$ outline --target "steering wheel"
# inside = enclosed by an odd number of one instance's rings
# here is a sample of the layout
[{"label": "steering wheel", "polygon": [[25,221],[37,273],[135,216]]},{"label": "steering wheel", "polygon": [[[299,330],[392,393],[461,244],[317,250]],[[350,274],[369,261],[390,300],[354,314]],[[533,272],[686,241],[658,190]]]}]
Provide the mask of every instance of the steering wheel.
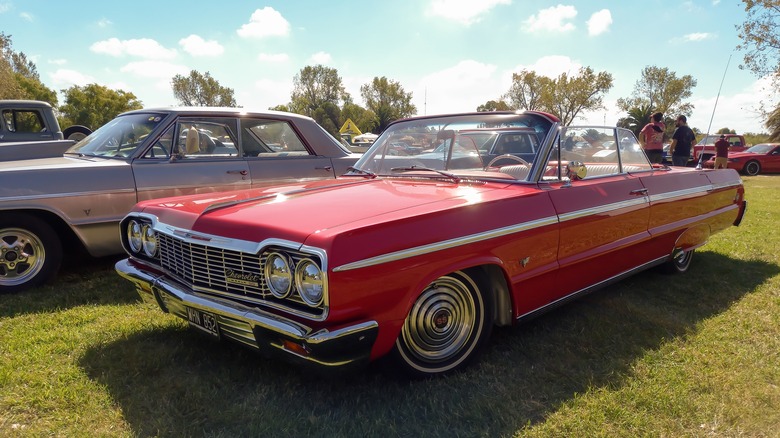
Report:
[{"label": "steering wheel", "polygon": [[511,159],[516,161],[526,166],[531,166],[528,162],[522,158],[515,155],[509,154],[503,154],[494,158],[485,166],[485,170],[493,166],[493,164],[502,159]]}]

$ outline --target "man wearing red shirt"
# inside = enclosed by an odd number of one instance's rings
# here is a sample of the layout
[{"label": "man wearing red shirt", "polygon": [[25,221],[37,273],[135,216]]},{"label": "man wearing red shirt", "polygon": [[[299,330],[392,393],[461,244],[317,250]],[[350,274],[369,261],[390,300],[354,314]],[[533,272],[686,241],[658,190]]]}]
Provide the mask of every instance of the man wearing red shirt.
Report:
[{"label": "man wearing red shirt", "polygon": [[663,156],[663,139],[665,126],[662,122],[663,116],[662,112],[656,112],[651,116],[652,120],[651,123],[646,124],[639,133],[639,141],[651,163],[661,163]]},{"label": "man wearing red shirt", "polygon": [[714,167],[716,169],[727,168],[728,150],[730,143],[725,139],[725,135],[721,135],[719,139],[715,142],[714,146],[716,151]]}]

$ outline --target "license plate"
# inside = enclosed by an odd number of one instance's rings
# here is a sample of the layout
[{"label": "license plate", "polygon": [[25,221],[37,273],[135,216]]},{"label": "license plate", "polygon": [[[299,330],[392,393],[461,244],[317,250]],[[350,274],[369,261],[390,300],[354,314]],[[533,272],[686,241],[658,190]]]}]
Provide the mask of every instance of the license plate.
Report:
[{"label": "license plate", "polygon": [[213,314],[188,307],[187,310],[188,321],[190,325],[206,333],[215,337],[219,337],[219,330],[216,317]]}]

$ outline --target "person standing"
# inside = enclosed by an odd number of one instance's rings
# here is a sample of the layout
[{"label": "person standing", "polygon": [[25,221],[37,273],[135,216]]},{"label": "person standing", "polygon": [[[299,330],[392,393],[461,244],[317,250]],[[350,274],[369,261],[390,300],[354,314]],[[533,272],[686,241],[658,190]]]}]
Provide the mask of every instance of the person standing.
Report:
[{"label": "person standing", "polygon": [[672,157],[672,166],[686,166],[690,158],[691,148],[695,140],[695,135],[691,129],[687,124],[687,118],[683,115],[679,115],[675,122],[676,128],[672,136],[672,142],[670,146],[670,153]]},{"label": "person standing", "polygon": [[714,166],[715,169],[723,169],[727,168],[728,156],[728,150],[730,143],[726,139],[725,135],[720,135],[719,140],[715,142],[714,146],[716,151]]},{"label": "person standing", "polygon": [[657,112],[651,115],[652,121],[643,127],[639,134],[639,141],[651,163],[661,163],[663,158],[663,139],[665,126],[662,122],[663,118],[663,114],[661,112]]}]

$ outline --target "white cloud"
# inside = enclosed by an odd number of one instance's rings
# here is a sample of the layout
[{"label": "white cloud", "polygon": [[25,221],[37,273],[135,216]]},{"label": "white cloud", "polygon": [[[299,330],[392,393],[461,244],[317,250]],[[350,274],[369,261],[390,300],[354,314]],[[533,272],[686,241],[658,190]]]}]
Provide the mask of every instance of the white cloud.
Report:
[{"label": "white cloud", "polygon": [[63,65],[67,63],[67,60],[63,59],[51,59],[53,60],[49,60],[48,63],[56,65]]},{"label": "white cloud", "polygon": [[692,33],[684,36],[683,39],[686,41],[701,41],[714,38],[714,34],[710,33]]},{"label": "white cloud", "polygon": [[184,51],[194,56],[220,56],[224,51],[224,47],[214,40],[207,41],[197,35],[193,34],[178,41]]},{"label": "white cloud", "polygon": [[467,25],[477,22],[488,12],[497,5],[510,5],[512,0],[433,0],[429,7],[429,14],[442,17],[451,20]]},{"label": "white cloud", "polygon": [[260,53],[258,56],[258,60],[262,62],[267,62],[276,63],[285,62],[289,60],[289,56],[287,54],[283,53],[269,54],[271,53]]},{"label": "white cloud", "polygon": [[329,63],[332,59],[331,55],[325,52],[320,51],[316,53],[311,56],[311,61],[315,63],[316,64],[322,64],[324,65]]},{"label": "white cloud", "polygon": [[174,50],[165,48],[155,40],[146,38],[139,39],[121,40],[114,38],[94,43],[89,47],[92,52],[118,57],[125,55],[129,55],[149,59],[169,59],[174,58],[178,53]]},{"label": "white cloud", "polygon": [[0,2],[0,14],[10,11],[12,8],[12,4],[9,2]]},{"label": "white cloud", "polygon": [[[692,100],[695,109],[689,120],[689,125],[706,132],[708,128],[713,132],[725,127],[733,129],[739,134],[743,134],[747,132],[760,133],[767,131],[763,124],[765,118],[761,112],[759,105],[763,103],[772,108],[777,106],[777,95],[772,95],[771,77],[765,77],[754,82],[742,90],[734,90],[733,94],[721,94],[719,98],[713,97]],[[712,124],[710,127],[710,119],[712,119]],[[765,101],[759,103],[760,99]]]},{"label": "white cloud", "polygon": [[540,58],[533,64],[527,65],[518,65],[514,71],[525,70],[533,71],[540,75],[546,76],[550,78],[556,78],[563,73],[567,73],[567,75],[572,75],[577,74],[582,66],[583,65],[566,56],[558,55],[553,55]]},{"label": "white cloud", "polygon": [[544,31],[566,32],[574,30],[576,26],[568,21],[575,18],[577,14],[577,9],[573,6],[559,5],[545,9],[539,11],[538,15],[533,15],[527,19],[524,23],[527,27],[527,32]]},{"label": "white cloud", "polygon": [[237,102],[248,109],[265,109],[282,104],[286,104],[290,101],[290,97],[293,87],[292,80],[275,81],[268,79],[262,79],[254,82],[252,89],[248,90],[242,93],[240,91],[236,97]]},{"label": "white cloud", "polygon": [[114,23],[113,22],[105,18],[101,18],[97,23],[98,27],[102,28],[106,28],[112,25]]},{"label": "white cloud", "polygon": [[611,13],[608,9],[603,9],[595,13],[591,16],[587,23],[588,27],[588,31],[589,35],[594,36],[599,35],[608,31],[610,26],[613,22],[612,18]]},{"label": "white cloud", "polygon": [[496,99],[508,89],[509,84],[502,83],[496,79],[497,66],[490,64],[486,64],[471,60],[465,60],[452,67],[425,76],[419,82],[413,91],[413,102],[416,106],[418,115],[476,111],[477,107],[492,99]]},{"label": "white cloud", "polygon": [[255,10],[251,16],[249,23],[243,25],[237,31],[238,35],[245,38],[262,38],[270,36],[285,36],[289,34],[290,30],[290,24],[280,13],[271,7],[267,7]]},{"label": "white cloud", "polygon": [[33,22],[34,21],[34,17],[32,14],[25,12],[23,12],[19,14],[19,17],[24,20],[29,22]]},{"label": "white cloud", "polygon": [[58,69],[49,75],[56,89],[62,89],[69,88],[74,85],[79,86],[84,86],[95,82],[95,78],[77,71],[68,69]]},{"label": "white cloud", "polygon": [[141,61],[131,62],[124,66],[120,70],[121,72],[133,74],[138,76],[156,78],[165,78],[169,80],[176,75],[187,75],[190,70],[186,66],[162,61],[144,60],[146,61]]}]

